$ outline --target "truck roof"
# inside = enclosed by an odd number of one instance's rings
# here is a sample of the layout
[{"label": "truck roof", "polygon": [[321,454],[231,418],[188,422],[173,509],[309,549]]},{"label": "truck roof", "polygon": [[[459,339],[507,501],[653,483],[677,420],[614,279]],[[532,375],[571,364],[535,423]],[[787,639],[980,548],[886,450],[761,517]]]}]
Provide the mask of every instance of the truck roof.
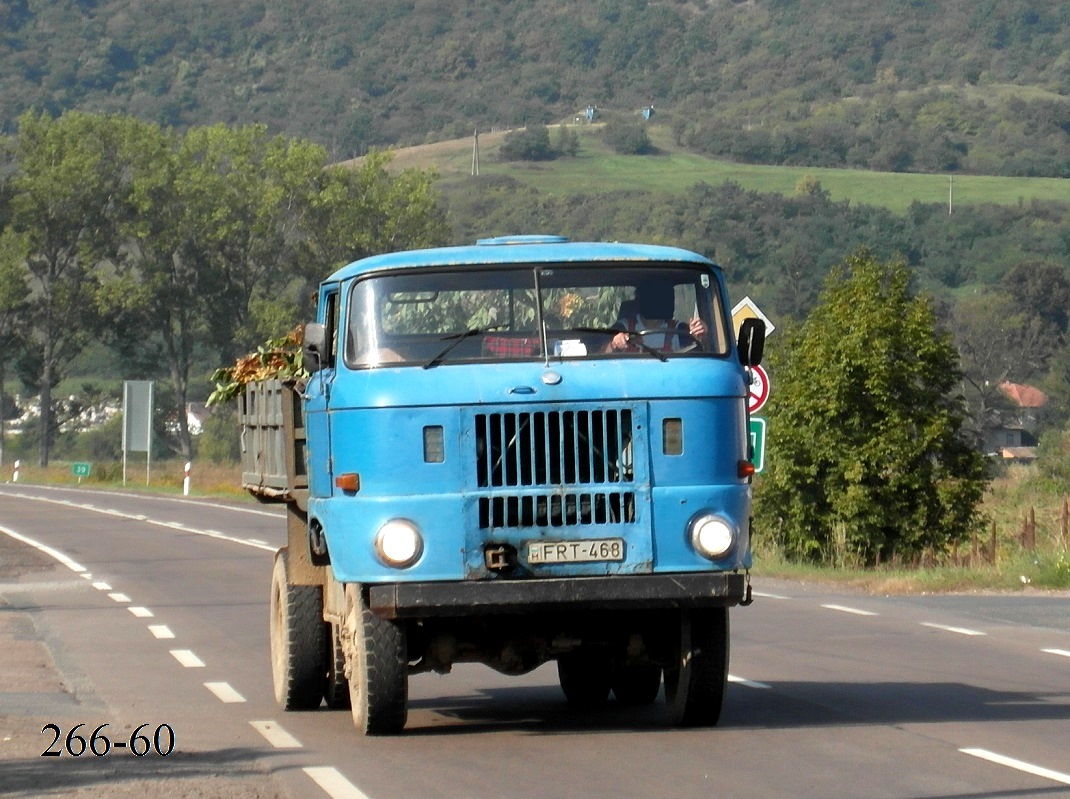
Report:
[{"label": "truck roof", "polygon": [[611,242],[571,242],[566,238],[558,236],[524,235],[481,239],[472,245],[404,251],[373,256],[353,262],[341,268],[329,277],[327,282],[335,282],[374,271],[441,266],[550,263],[649,262],[690,263],[716,267],[714,263],[702,255],[680,248],[657,245]]}]

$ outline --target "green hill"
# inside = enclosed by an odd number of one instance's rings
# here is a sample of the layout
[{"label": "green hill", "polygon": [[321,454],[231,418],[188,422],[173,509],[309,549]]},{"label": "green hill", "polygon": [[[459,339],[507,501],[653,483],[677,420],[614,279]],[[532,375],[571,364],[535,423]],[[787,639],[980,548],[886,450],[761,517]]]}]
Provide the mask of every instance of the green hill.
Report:
[{"label": "green hill", "polygon": [[0,0],[0,130],[10,131],[19,113],[32,106],[57,113],[70,108],[128,113],[179,127],[214,122],[267,124],[271,129],[321,142],[339,159],[363,153],[367,147],[451,139],[481,130],[569,118],[590,104],[625,115],[652,103],[685,149],[745,162],[822,167],[863,167],[885,170],[1070,177],[1070,5],[1042,0],[909,0],[888,4],[851,0],[396,0],[356,4],[250,0],[174,0],[163,5],[124,0]]},{"label": "green hill", "polygon": [[[649,131],[657,151],[649,156],[616,155],[601,139],[598,125],[579,123],[569,126],[579,132],[580,148],[577,156],[535,163],[499,160],[499,151],[504,132],[479,135],[479,172],[481,176],[507,176],[549,195],[601,194],[628,190],[661,191],[677,194],[700,182],[716,185],[731,181],[749,190],[793,196],[803,180],[816,179],[832,200],[877,206],[901,215],[914,203],[960,206],[981,204],[1018,205],[1040,201],[1067,202],[1070,196],[1064,179],[963,175],[895,173],[837,168],[755,165],[697,155],[674,143],[666,126],[651,125]],[[394,150],[393,168],[434,169],[446,194],[461,189],[472,175],[474,139],[469,137]]]}]

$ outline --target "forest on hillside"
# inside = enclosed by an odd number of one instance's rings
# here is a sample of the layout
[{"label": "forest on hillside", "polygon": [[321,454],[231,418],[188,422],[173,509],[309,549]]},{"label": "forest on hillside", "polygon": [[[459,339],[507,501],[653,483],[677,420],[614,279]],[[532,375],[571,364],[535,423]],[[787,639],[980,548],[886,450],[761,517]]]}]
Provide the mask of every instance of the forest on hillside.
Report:
[{"label": "forest on hillside", "polygon": [[31,108],[57,114],[70,109],[128,114],[180,130],[200,123],[264,124],[271,131],[313,140],[338,161],[377,147],[453,138],[483,130],[570,118],[590,105],[627,114],[651,105],[673,125],[679,142],[698,152],[763,163],[833,165],[901,171],[953,171],[1070,177],[1070,5],[1042,0],[909,0],[894,5],[845,0],[386,0],[371,3],[236,0],[223,4],[192,0],[150,5],[128,0],[0,0],[0,132],[11,133],[19,113]]}]

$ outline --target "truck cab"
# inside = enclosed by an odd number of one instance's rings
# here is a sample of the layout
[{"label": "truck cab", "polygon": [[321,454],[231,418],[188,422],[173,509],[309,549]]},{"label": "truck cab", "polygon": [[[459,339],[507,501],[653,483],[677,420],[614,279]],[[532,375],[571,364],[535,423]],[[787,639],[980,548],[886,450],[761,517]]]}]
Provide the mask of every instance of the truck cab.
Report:
[{"label": "truck cab", "polygon": [[[304,359],[310,376],[298,390],[289,440],[296,473],[303,463],[308,482],[290,493],[290,542],[277,558],[272,591],[272,651],[277,697],[284,707],[350,704],[358,730],[370,734],[399,732],[404,726],[408,676],[423,671],[447,672],[457,662],[480,662],[507,674],[522,674],[553,660],[567,701],[581,708],[606,703],[649,704],[664,692],[667,716],[677,724],[713,724],[720,714],[728,665],[728,607],[747,602],[751,489],[746,368],[760,358],[761,331],[750,327],[742,340],[732,337],[723,272],[706,257],[678,248],[620,243],[573,243],[559,237],[529,236],[485,239],[472,246],[394,253],[367,258],[342,268],[321,283],[317,319],[305,328]],[[300,630],[317,623],[322,641],[300,644]]]}]

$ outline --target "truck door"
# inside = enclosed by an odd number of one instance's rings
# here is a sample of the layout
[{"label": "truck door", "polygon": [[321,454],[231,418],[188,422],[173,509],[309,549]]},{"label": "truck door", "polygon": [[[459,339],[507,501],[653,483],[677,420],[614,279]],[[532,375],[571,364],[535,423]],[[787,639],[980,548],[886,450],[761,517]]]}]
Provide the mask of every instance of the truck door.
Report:
[{"label": "truck door", "polygon": [[339,322],[340,318],[339,287],[336,283],[320,287],[319,312],[320,323],[324,325],[328,344],[326,362],[311,377],[305,391],[306,458],[308,469],[309,489],[311,497],[329,497],[333,491],[333,473],[330,432],[330,393],[336,374],[339,350]]}]

